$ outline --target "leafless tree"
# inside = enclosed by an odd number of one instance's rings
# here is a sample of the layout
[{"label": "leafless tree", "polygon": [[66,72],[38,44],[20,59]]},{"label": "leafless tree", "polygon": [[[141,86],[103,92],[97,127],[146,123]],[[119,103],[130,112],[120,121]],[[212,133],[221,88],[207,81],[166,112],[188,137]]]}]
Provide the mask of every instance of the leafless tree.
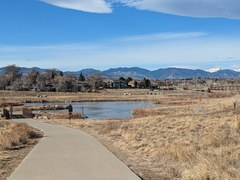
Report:
[{"label": "leafless tree", "polygon": [[19,78],[21,77],[20,70],[19,72],[19,67],[18,67],[15,65],[10,65],[6,67],[5,72],[4,74],[7,81],[7,85],[12,85],[14,81],[15,81]]},{"label": "leafless tree", "polygon": [[8,83],[6,78],[5,75],[0,75],[0,88],[1,90],[5,90],[6,87]]},{"label": "leafless tree", "polygon": [[100,88],[98,87],[101,87],[103,81],[101,75],[97,73],[98,74],[93,74],[88,76],[87,78],[87,82],[92,89],[92,90],[96,90]]},{"label": "leafless tree", "polygon": [[35,70],[29,70],[31,71],[27,72],[27,74],[22,77],[22,79],[25,85],[32,88],[34,86],[37,84],[37,77],[39,76],[39,72]]},{"label": "leafless tree", "polygon": [[12,85],[12,90],[19,91],[26,90],[26,88],[25,88],[23,80],[19,78],[20,79],[15,80]]},{"label": "leafless tree", "polygon": [[38,75],[36,79],[37,85],[37,87],[41,90],[45,90],[46,84],[48,80],[48,78],[46,74],[44,73],[39,75]]}]

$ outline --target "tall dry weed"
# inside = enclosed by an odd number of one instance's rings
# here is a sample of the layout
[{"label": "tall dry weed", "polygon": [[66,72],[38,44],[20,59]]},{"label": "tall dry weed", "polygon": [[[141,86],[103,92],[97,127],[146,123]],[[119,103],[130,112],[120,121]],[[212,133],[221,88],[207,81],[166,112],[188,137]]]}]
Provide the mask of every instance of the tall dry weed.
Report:
[{"label": "tall dry weed", "polygon": [[18,123],[10,121],[0,121],[0,149],[10,149],[16,146],[22,145],[27,143],[29,139],[39,138],[43,135],[40,131],[33,128],[29,126],[25,123]]},{"label": "tall dry weed", "polygon": [[109,121],[106,123],[101,123],[102,127],[101,125],[101,128],[99,128],[99,134],[109,134],[115,131],[116,132],[121,126],[122,122],[120,121],[116,121],[112,120],[114,121]]},{"label": "tall dry weed", "polygon": [[[180,179],[194,179],[199,180],[201,179],[206,180],[215,179],[219,180],[224,179],[228,180],[233,179],[240,179],[240,155],[239,157],[240,149],[240,132],[231,127],[225,124],[225,126],[221,126],[205,137],[199,139],[199,143],[197,146],[191,145],[193,146],[180,145],[182,144],[171,145],[164,149],[163,153],[159,155],[161,160],[162,157],[164,160],[167,155],[171,160],[170,166],[175,169],[177,175],[178,174]],[[174,178],[174,174],[168,174],[167,177]],[[165,171],[165,167],[163,165],[163,171]]]}]

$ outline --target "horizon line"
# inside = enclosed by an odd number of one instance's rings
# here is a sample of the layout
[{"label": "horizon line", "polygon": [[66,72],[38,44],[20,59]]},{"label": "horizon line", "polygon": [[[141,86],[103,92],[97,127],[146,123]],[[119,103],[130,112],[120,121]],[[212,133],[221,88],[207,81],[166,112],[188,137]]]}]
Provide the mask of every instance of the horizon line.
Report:
[{"label": "horizon line", "polygon": [[[101,69],[93,68],[89,67],[78,70],[64,70],[60,68],[48,68],[33,66],[35,67],[30,67],[20,66],[15,64],[11,64],[9,65],[8,65],[0,67],[0,69],[5,68],[9,66],[15,66],[19,68],[23,68],[32,69],[37,68],[43,70],[56,70],[64,72],[80,72],[84,70],[94,70],[102,72],[112,69],[126,69],[137,68],[145,70],[151,71],[151,72],[163,69],[177,69],[194,70],[201,70],[207,72],[212,73],[223,70],[231,70],[236,72],[240,72],[240,70],[236,69],[232,69],[228,68],[224,69],[217,67],[211,67],[207,69],[197,68],[184,67],[170,66],[166,67],[162,67],[152,70],[151,69],[137,66],[125,67],[113,67],[100,70]],[[216,71],[211,72],[212,69],[216,69]]]}]

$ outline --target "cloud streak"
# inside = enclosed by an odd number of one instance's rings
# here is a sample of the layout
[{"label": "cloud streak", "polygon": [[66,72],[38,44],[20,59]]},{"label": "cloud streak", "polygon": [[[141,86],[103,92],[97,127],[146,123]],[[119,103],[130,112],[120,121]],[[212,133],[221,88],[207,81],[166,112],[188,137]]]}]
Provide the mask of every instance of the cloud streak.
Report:
[{"label": "cloud streak", "polygon": [[202,18],[217,17],[235,19],[240,19],[240,4],[239,0],[39,0],[41,1],[55,6],[82,11],[94,13],[112,13],[114,6],[114,4],[119,3],[124,6],[131,7],[135,8],[139,10],[147,10],[156,12],[169,14],[182,16],[197,17]]},{"label": "cloud streak", "polygon": [[166,33],[162,33],[152,34],[142,35],[130,36],[122,38],[123,41],[163,41],[174,40],[185,39],[194,38],[203,37],[208,35],[208,33],[204,32],[180,32],[178,33],[168,32]]},{"label": "cloud streak", "polygon": [[103,0],[39,0],[41,1],[58,7],[70,9],[76,10],[93,13],[110,13],[112,12],[111,5],[105,1]]},{"label": "cloud streak", "polygon": [[[182,37],[180,38],[170,38],[162,40],[162,38],[156,40],[151,34],[129,37],[130,41],[126,41],[122,38],[117,39],[106,42],[107,41],[87,44],[72,44],[45,46],[0,46],[0,66],[5,66],[9,64],[16,64],[20,66],[25,66],[30,67],[37,66],[47,68],[58,68],[64,70],[78,70],[84,68],[89,68],[106,69],[111,67],[134,66],[156,69],[161,67],[178,66],[202,68],[203,69],[213,66],[225,68],[230,68],[234,65],[234,69],[239,69],[240,55],[239,49],[240,43],[240,39],[238,38],[233,39],[229,38],[210,38],[203,33],[199,32],[188,32],[184,33],[164,33],[167,34],[171,34],[171,37]],[[161,32],[158,36],[162,34]]]}]

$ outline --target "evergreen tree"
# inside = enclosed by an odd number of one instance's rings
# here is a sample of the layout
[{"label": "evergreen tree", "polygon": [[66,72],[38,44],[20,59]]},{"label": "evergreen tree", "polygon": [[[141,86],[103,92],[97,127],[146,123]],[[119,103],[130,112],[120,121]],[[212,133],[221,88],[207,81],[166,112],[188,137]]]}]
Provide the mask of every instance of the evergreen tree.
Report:
[{"label": "evergreen tree", "polygon": [[83,76],[82,71],[79,77],[80,82],[81,81],[85,81],[85,77]]}]

